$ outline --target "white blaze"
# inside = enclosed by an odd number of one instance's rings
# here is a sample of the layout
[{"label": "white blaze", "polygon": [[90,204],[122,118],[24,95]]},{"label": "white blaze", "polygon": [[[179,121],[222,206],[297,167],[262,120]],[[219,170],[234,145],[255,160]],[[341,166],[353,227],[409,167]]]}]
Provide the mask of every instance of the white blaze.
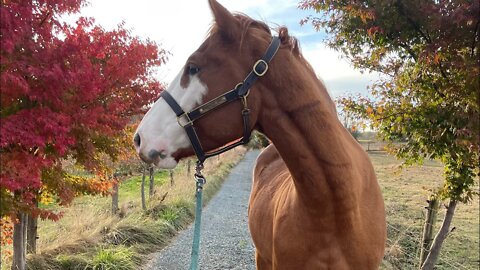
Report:
[{"label": "white blaze", "polygon": [[[173,168],[178,164],[171,155],[179,149],[191,147],[190,141],[183,128],[178,124],[176,115],[163,98],[159,98],[145,115],[138,127],[136,133],[140,135],[141,144],[137,151],[147,156],[152,149],[163,153],[167,157],[160,159],[156,166],[163,168]],[[183,88],[180,83],[183,72],[183,69],[171,83],[167,89],[170,94],[182,108],[186,113],[202,103],[203,98],[207,92],[207,88],[200,80],[197,75],[190,76],[190,81],[187,87]]]}]

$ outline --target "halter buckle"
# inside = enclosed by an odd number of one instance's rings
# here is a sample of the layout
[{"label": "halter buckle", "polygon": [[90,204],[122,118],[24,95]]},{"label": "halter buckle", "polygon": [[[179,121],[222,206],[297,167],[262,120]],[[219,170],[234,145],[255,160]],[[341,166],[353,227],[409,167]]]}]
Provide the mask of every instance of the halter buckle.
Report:
[{"label": "halter buckle", "polygon": [[193,123],[193,122],[190,118],[187,113],[183,113],[177,117],[177,121],[179,125],[183,128],[184,128],[189,125],[192,125]]},{"label": "halter buckle", "polygon": [[[261,59],[255,63],[253,67],[253,71],[257,76],[261,77],[265,75],[268,69],[268,64],[265,60]],[[257,66],[258,68],[261,63],[264,67],[264,69],[262,72],[261,70],[259,71],[257,70]]]},{"label": "halter buckle", "polygon": [[248,109],[247,96],[249,95],[245,95],[241,97],[242,105],[243,103],[244,110],[247,109]]}]

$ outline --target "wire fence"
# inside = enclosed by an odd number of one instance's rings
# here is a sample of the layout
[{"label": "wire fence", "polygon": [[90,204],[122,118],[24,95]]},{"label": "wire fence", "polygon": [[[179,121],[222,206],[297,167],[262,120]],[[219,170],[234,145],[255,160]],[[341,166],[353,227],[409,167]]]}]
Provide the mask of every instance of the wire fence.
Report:
[{"label": "wire fence", "polygon": [[[420,254],[422,242],[423,219],[419,219],[417,220],[411,220],[411,223],[407,225],[403,224],[398,224],[387,222],[387,235],[388,233],[387,245],[384,257],[384,261],[381,269],[389,270],[420,269]],[[480,269],[480,260],[466,260],[444,245],[442,248],[440,256],[435,268],[438,270],[467,270]],[[452,240],[448,238],[458,237],[460,236],[449,236],[445,241]],[[397,213],[398,215],[402,213]]]},{"label": "wire fence", "polygon": [[[442,166],[433,162],[427,162],[423,165],[414,168],[410,167],[401,172],[397,170],[401,162],[385,153],[387,143],[375,140],[359,140],[359,142],[366,151],[370,153],[370,157],[373,161],[379,182],[384,193],[387,218],[387,233],[388,238],[383,262],[381,270],[420,269],[420,261],[423,230],[427,205],[425,201],[432,188],[441,184]],[[436,270],[476,269],[480,270],[480,242],[478,222],[478,200],[474,202],[457,208],[451,228],[457,227],[450,232],[441,249],[440,255],[435,267]],[[442,206],[438,213],[434,230],[434,236],[441,225],[446,210]]]},{"label": "wire fence", "polygon": [[368,152],[369,151],[384,151],[386,146],[387,146],[387,143],[381,141],[375,140],[358,140],[358,141],[363,148]]}]

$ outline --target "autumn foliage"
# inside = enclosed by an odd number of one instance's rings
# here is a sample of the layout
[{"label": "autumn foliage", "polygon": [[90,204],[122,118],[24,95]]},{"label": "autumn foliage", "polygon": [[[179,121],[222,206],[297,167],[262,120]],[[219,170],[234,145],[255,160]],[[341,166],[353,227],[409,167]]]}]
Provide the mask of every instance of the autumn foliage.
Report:
[{"label": "autumn foliage", "polygon": [[312,23],[317,29],[324,28],[332,35],[328,42],[330,46],[341,51],[359,69],[380,72],[383,76],[371,88],[372,98],[360,97],[345,98],[340,100],[343,108],[358,117],[369,120],[382,138],[388,141],[401,141],[406,142],[395,150],[396,154],[410,163],[421,161],[425,158],[441,160],[445,165],[445,187],[435,192],[442,197],[462,201],[470,201],[476,192],[472,188],[478,175],[478,165],[480,146],[480,109],[479,105],[480,91],[480,5],[478,1],[459,0],[451,1],[400,1],[396,0],[380,1],[369,0],[352,1],[304,0],[299,7],[306,9],[313,9],[322,15],[317,17],[312,16],[303,21]]},{"label": "autumn foliage", "polygon": [[[104,176],[104,155],[115,160],[123,150],[116,144],[125,134],[125,126],[149,104],[155,100],[163,86],[153,78],[154,69],[165,62],[166,53],[153,42],[134,37],[120,24],[115,30],[109,31],[95,25],[93,19],[81,18],[72,26],[63,22],[61,16],[78,12],[85,3],[81,0],[59,1],[55,0],[19,1],[1,1],[1,35],[1,64],[0,155],[2,168],[0,182],[0,216],[10,215],[19,211],[33,213],[45,218],[57,218],[55,213],[38,209],[34,202],[39,198],[50,198],[60,204],[68,204],[76,195],[108,192],[109,183]],[[92,173],[89,177],[70,174],[62,164],[65,159],[72,160]]]}]

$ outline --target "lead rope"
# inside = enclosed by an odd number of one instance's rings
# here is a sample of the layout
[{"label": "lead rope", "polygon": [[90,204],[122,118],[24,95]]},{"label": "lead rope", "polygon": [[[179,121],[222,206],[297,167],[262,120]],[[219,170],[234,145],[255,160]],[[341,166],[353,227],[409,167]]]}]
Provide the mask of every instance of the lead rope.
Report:
[{"label": "lead rope", "polygon": [[195,213],[194,232],[192,248],[190,270],[197,270],[198,268],[199,257],[200,237],[201,220],[202,208],[202,196],[203,186],[206,182],[206,178],[202,175],[201,171],[204,167],[202,161],[197,161],[195,175],[194,175],[196,183],[196,208]]}]

